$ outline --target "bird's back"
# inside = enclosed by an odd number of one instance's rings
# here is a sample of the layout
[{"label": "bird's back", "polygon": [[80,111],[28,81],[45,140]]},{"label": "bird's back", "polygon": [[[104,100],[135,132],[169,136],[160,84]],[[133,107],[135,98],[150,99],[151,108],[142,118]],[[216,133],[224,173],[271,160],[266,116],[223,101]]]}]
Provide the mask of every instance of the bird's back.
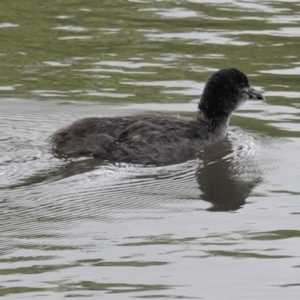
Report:
[{"label": "bird's back", "polygon": [[51,138],[54,150],[60,154],[71,156],[78,156],[82,155],[93,156],[103,160],[118,161],[147,164],[163,164],[172,163],[185,160],[195,154],[199,147],[203,146],[207,137],[207,131],[205,122],[200,123],[195,120],[186,120],[165,115],[141,115],[137,116],[106,118],[87,118],[79,120],[53,134]]}]

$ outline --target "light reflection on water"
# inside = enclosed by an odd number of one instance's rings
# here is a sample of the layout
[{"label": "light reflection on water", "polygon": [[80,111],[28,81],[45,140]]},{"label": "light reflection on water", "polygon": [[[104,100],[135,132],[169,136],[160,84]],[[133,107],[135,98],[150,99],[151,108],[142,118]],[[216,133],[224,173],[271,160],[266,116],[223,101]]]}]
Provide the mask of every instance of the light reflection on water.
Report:
[{"label": "light reflection on water", "polygon": [[[29,0],[26,5],[14,6],[8,1],[3,2],[0,12],[2,41],[0,52],[1,73],[0,90],[0,178],[0,208],[2,215],[0,222],[0,292],[13,299],[39,297],[49,298],[86,297],[117,299],[146,298],[221,299],[299,299],[299,293],[299,178],[299,101],[298,34],[299,6],[296,1],[176,1],[104,1],[100,4],[93,1],[70,3],[41,4],[34,0]],[[251,84],[264,92],[267,101],[249,101],[233,115],[228,137],[221,142],[203,150],[198,159],[176,165],[156,168],[124,164],[100,164],[90,159],[60,160],[52,155],[46,138],[57,129],[81,117],[90,116],[116,116],[158,111],[192,118],[197,107],[197,102],[208,76],[217,69],[233,65],[248,74]]]}]

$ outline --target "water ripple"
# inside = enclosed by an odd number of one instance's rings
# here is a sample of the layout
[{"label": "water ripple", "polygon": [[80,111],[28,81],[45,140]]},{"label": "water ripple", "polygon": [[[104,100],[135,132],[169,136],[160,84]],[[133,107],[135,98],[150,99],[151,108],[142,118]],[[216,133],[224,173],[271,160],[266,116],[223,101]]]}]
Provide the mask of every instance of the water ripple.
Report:
[{"label": "water ripple", "polygon": [[[0,261],[1,295],[13,298],[39,298],[86,297],[120,299],[138,298],[227,299],[242,299],[247,295],[249,299],[298,299],[299,289],[299,164],[300,129],[299,125],[299,1],[216,0],[156,1],[145,0],[109,1],[73,1],[67,5],[62,0],[51,4],[32,0],[29,5],[15,5],[12,1],[2,0],[0,14],[1,47],[0,176],[0,232],[1,240]],[[108,117],[158,111],[193,118],[205,81],[215,70],[232,65],[248,74],[251,84],[264,93],[266,101],[248,101],[231,118],[229,134],[223,141],[203,150],[197,159],[177,165],[157,168],[126,164],[100,164],[95,160],[85,158],[61,160],[52,155],[47,138],[56,130],[81,117],[93,116]]]}]

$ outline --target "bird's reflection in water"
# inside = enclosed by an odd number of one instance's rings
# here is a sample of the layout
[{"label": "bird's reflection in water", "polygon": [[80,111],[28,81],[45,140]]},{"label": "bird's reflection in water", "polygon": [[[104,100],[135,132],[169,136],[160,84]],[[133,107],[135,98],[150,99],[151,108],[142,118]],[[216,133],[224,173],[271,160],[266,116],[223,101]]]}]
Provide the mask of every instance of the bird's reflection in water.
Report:
[{"label": "bird's reflection in water", "polygon": [[255,186],[257,186],[262,180],[258,167],[247,151],[248,152],[247,146],[243,147],[243,145],[239,146],[236,145],[226,138],[220,142],[204,149],[200,156],[203,163],[199,168],[196,173],[197,180],[201,191],[202,192],[201,199],[212,203],[212,206],[207,210],[212,211],[233,211],[239,209],[245,204],[246,200]]},{"label": "bird's reflection in water", "polygon": [[[213,205],[207,210],[212,211],[233,211],[242,207],[250,194],[254,187],[258,185],[262,180],[261,174],[254,158],[257,153],[255,151],[256,147],[253,147],[253,141],[250,136],[236,134],[231,132],[227,138],[202,150],[199,158],[200,162],[198,167],[196,166],[197,162],[195,160],[195,169],[191,172],[195,172],[199,188],[201,192],[200,199],[211,203]],[[104,175],[106,171],[118,172],[120,170],[118,165],[102,162],[96,159],[91,158],[80,160],[66,160],[64,164],[52,169],[41,172],[24,179],[18,184],[10,187],[28,186],[44,182],[52,182],[77,175],[91,172],[97,169],[102,170]],[[150,167],[151,171],[146,167],[133,165],[133,169],[136,168],[136,172],[131,173],[129,168],[128,178],[133,178],[137,179],[146,178],[152,178],[156,180],[163,180],[174,177],[176,180],[176,173],[173,168],[163,167],[153,171],[157,168]],[[163,169],[167,176],[159,176]],[[174,181],[175,185],[180,185],[180,182]],[[177,179],[180,181],[182,177]],[[141,170],[146,172],[139,172]]]},{"label": "bird's reflection in water", "polygon": [[[199,166],[196,170],[196,178],[201,194],[200,199],[211,203],[213,205],[207,210],[212,211],[222,211],[227,212],[237,210],[243,206],[254,188],[262,182],[262,175],[257,162],[257,149],[259,146],[255,144],[255,140],[251,136],[237,131],[238,132],[231,132],[228,137],[224,139],[220,142],[203,149],[200,156],[200,162]],[[67,177],[76,174],[88,172],[93,170],[99,166],[99,161],[92,159],[80,162],[71,162],[64,168],[63,177]],[[154,177],[159,180],[159,176],[152,174],[134,174],[133,178]],[[170,170],[169,176],[174,176]]]}]

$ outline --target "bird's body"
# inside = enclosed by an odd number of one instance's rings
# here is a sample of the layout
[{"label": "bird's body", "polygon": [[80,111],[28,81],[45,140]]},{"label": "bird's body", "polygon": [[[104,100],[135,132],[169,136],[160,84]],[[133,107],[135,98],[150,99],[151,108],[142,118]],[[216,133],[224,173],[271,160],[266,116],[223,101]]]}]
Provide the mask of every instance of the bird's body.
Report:
[{"label": "bird's body", "polygon": [[124,162],[159,165],[180,162],[195,157],[204,146],[214,143],[224,138],[226,134],[230,117],[233,111],[248,98],[263,98],[260,94],[250,87],[246,75],[235,69],[223,69],[214,74],[209,80],[204,90],[195,119],[188,120],[161,114],[106,118],[87,118],[79,120],[67,127],[59,130],[51,136],[51,141],[55,152],[65,156],[92,156],[99,159],[117,162]]},{"label": "bird's body", "polygon": [[227,127],[222,126],[218,130],[212,131],[208,123],[205,119],[203,115],[199,114],[196,120],[186,120],[165,115],[143,115],[123,117],[105,118],[87,118],[79,120],[72,124],[72,130],[71,132],[66,128],[56,132],[52,139],[53,143],[57,146],[57,152],[69,156],[93,156],[99,159],[113,161],[121,161],[134,163],[151,164],[159,165],[183,161],[191,158],[199,152],[201,148],[207,144],[217,141],[225,136]]}]

